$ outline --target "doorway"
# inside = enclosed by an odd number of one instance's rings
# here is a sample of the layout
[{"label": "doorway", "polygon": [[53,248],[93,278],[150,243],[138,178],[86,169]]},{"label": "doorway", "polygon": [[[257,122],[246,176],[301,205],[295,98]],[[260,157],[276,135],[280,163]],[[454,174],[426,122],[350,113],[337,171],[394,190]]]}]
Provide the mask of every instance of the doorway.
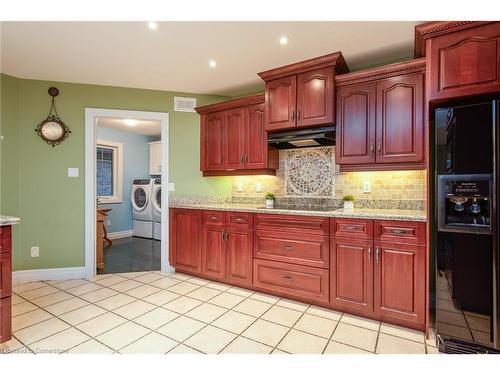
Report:
[{"label": "doorway", "polygon": [[173,271],[168,262],[168,113],[86,108],[85,113],[86,136],[85,141],[85,181],[86,201],[85,260],[86,277],[90,278],[100,273],[114,273],[158,270]]}]

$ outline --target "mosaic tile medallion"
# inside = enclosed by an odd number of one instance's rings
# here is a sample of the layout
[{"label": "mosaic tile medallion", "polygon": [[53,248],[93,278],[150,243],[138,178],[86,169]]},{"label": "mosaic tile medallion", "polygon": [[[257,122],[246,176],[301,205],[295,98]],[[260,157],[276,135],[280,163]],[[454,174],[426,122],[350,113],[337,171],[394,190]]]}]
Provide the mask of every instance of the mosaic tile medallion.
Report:
[{"label": "mosaic tile medallion", "polygon": [[334,196],[335,188],[335,170],[334,147],[318,147],[316,148],[309,148],[286,151],[285,170],[285,185],[286,195],[291,196],[299,196],[330,197]]}]

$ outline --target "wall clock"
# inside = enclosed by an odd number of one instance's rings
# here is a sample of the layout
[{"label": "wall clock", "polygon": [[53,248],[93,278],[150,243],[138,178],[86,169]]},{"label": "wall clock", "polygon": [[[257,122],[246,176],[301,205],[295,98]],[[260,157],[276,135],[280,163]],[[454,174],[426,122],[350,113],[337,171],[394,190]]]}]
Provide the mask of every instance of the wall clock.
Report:
[{"label": "wall clock", "polygon": [[60,119],[56,109],[55,102],[55,97],[59,95],[59,91],[56,87],[51,87],[48,91],[49,95],[52,96],[52,102],[48,117],[39,124],[35,130],[36,133],[47,143],[54,147],[59,144],[68,137],[71,132],[64,122]]}]

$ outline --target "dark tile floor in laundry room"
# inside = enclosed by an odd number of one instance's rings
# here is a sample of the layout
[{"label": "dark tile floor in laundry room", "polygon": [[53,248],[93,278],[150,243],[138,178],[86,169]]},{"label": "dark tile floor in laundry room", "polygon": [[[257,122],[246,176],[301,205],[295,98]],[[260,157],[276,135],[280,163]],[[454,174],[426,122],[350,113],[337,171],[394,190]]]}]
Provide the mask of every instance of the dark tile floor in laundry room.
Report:
[{"label": "dark tile floor in laundry room", "polygon": [[129,237],[127,238],[113,240],[112,245],[108,247],[105,243],[104,254],[105,268],[97,273],[102,274],[145,271],[155,271],[161,269],[160,260],[160,247],[161,241],[136,237]]}]

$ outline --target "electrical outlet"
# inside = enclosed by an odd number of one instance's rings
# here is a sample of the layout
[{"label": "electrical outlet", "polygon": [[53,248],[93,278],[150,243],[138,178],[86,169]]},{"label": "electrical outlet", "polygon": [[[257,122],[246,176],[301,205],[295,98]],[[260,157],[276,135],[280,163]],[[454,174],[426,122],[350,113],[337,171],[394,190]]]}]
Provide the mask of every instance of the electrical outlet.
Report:
[{"label": "electrical outlet", "polygon": [[68,177],[70,177],[75,178],[79,176],[79,168],[68,168]]},{"label": "electrical outlet", "polygon": [[31,257],[39,257],[39,248],[38,246],[35,246],[31,247]]},{"label": "electrical outlet", "polygon": [[238,192],[242,192],[243,191],[243,187],[242,183],[238,182],[240,183],[237,183],[237,190]]},{"label": "electrical outlet", "polygon": [[363,193],[371,193],[371,190],[370,181],[364,181],[363,184]]},{"label": "electrical outlet", "polygon": [[175,186],[173,182],[170,182],[168,185],[168,190],[173,192],[175,190]]},{"label": "electrical outlet", "polygon": [[256,185],[256,192],[262,192],[262,184],[261,182],[257,182]]},{"label": "electrical outlet", "polygon": [[109,226],[111,225],[111,220],[107,220],[106,225]]}]

